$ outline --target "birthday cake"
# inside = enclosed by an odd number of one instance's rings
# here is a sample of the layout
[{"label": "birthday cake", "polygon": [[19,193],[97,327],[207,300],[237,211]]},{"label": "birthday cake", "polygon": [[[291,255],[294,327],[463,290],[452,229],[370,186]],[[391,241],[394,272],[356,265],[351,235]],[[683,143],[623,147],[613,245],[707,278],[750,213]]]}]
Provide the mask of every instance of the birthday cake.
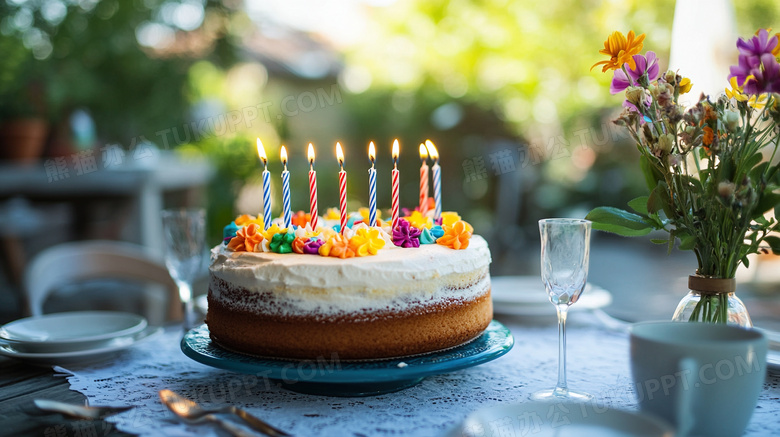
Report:
[{"label": "birthday cake", "polygon": [[265,229],[261,217],[242,216],[225,228],[225,243],[212,249],[211,256],[207,322],[213,341],[228,349],[257,356],[299,359],[377,359],[421,354],[457,346],[478,337],[492,320],[489,270],[490,254],[486,241],[455,213],[443,213],[437,220],[415,211],[400,219],[395,227],[378,219],[377,226],[367,227],[368,213],[364,211],[350,215],[348,228],[341,231],[331,210],[313,230],[309,215],[298,212],[289,227],[281,228],[277,221]]}]

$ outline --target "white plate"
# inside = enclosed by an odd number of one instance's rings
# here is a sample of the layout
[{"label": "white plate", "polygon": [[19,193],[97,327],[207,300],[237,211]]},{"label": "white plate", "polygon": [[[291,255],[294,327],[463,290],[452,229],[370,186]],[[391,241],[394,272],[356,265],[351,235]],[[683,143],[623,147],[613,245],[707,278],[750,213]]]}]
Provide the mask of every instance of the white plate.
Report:
[{"label": "white plate", "polygon": [[449,437],[460,436],[511,435],[529,435],[535,437],[615,437],[619,436],[670,437],[674,435],[673,427],[660,420],[640,413],[606,408],[590,403],[571,403],[557,402],[549,403],[529,401],[525,403],[490,407],[472,413],[459,425],[445,435]]},{"label": "white plate", "polygon": [[[541,316],[555,313],[555,308],[550,302],[540,278],[536,276],[497,276],[491,278],[491,293],[494,304],[494,313],[501,314],[527,316]],[[605,307],[613,301],[610,293],[602,288],[588,283],[578,301],[571,306],[571,310],[590,310]]]},{"label": "white plate", "polygon": [[32,348],[37,352],[45,351],[52,347],[57,347],[59,351],[69,347],[77,349],[83,349],[90,346],[90,342],[99,342],[137,333],[145,329],[147,325],[146,319],[141,316],[129,313],[108,311],[83,311],[79,312],[54,313],[36,317],[30,317],[11,322],[0,327],[0,340],[17,344],[24,343],[26,351]]},{"label": "white plate", "polygon": [[25,361],[35,365],[63,365],[96,361],[102,359],[142,341],[152,337],[162,332],[164,328],[158,327],[148,327],[143,330],[132,335],[111,339],[100,347],[76,351],[64,352],[41,353],[23,352],[17,350],[12,346],[8,344],[0,344],[0,355]]}]

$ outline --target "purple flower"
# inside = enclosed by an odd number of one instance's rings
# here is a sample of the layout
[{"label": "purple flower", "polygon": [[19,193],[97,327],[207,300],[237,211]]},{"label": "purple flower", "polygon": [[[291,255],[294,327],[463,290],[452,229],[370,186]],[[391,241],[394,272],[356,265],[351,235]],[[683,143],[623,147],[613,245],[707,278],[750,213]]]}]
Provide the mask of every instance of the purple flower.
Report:
[{"label": "purple flower", "polygon": [[643,76],[645,76],[648,84],[658,78],[659,72],[658,60],[656,55],[653,51],[649,51],[644,55],[634,55],[633,58],[635,65],[634,69],[629,67],[627,70],[628,76],[620,69],[615,70],[610,88],[611,94],[617,94],[623,91],[630,86],[641,81],[644,82]]},{"label": "purple flower", "polygon": [[419,237],[422,231],[414,227],[405,219],[399,219],[397,226],[393,231],[393,242],[395,246],[408,248],[420,246]]},{"label": "purple flower", "polygon": [[[773,53],[779,43],[776,35],[770,38],[767,29],[760,29],[757,35],[746,41],[740,38],[737,42],[739,53],[738,64],[730,67],[729,79],[735,76],[738,84],[744,87],[744,92],[749,95],[756,95],[766,92],[780,92],[780,65]],[[750,76],[754,77],[748,80]]]},{"label": "purple flower", "polygon": [[304,243],[303,252],[306,254],[314,254],[314,255],[318,254],[319,248],[325,243],[320,239],[316,239],[312,238]]}]

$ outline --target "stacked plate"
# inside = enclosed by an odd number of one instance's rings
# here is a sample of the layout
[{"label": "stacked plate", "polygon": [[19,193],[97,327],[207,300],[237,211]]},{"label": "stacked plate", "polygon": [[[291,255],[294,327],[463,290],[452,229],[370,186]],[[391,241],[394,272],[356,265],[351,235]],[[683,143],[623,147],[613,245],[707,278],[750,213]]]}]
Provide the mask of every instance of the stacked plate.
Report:
[{"label": "stacked plate", "polygon": [[161,328],[149,327],[145,318],[131,313],[104,311],[87,311],[81,312],[54,313],[38,317],[32,317],[14,321],[0,327],[0,355],[23,360],[35,364],[43,365],[79,363],[101,359],[161,332]]},{"label": "stacked plate", "polygon": [[[491,278],[491,292],[494,305],[494,313],[518,316],[555,316],[555,307],[550,303],[546,290],[539,276],[497,276]],[[608,305],[613,301],[610,293],[602,288],[588,283],[578,301],[570,307],[572,311],[601,308]]]}]

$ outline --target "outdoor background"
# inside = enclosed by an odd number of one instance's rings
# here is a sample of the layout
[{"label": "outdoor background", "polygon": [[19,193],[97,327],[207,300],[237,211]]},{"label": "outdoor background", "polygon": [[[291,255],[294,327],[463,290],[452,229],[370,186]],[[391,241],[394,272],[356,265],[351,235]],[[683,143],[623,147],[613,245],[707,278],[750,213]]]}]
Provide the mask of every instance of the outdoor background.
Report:
[{"label": "outdoor background", "polygon": [[[289,147],[293,210],[308,210],[306,144],[316,146],[320,210],[337,205],[336,140],[345,147],[350,209],[367,204],[368,141],[377,143],[378,207],[390,208],[391,140],[400,139],[401,206],[415,206],[418,187],[418,144],[430,137],[441,154],[443,209],[457,211],[491,242],[495,273],[537,273],[524,261],[538,256],[537,219],[552,216],[581,216],[599,204],[620,206],[645,190],[636,161],[637,152],[611,120],[620,111],[621,97],[608,94],[611,75],[589,67],[604,57],[598,51],[611,31],[646,33],[644,49],[657,52],[663,72],[671,63],[703,90],[717,95],[727,84],[728,65],[736,62],[735,38],[751,36],[760,27],[780,27],[780,3],[775,0],[684,2],[689,5],[705,5],[691,14],[674,1],[592,0],[456,0],[452,1],[368,0],[257,2],[234,0],[0,0],[0,122],[32,117],[46,124],[46,138],[38,166],[45,167],[50,183],[81,177],[87,156],[98,171],[118,161],[137,162],[171,151],[187,159],[205,158],[216,170],[200,203],[208,208],[210,245],[221,241],[221,230],[237,213],[261,213],[260,171],[254,139],[263,139],[274,179],[274,214],[281,212],[279,145]],[[115,220],[108,209],[93,223],[81,224],[89,238],[104,238],[102,224]],[[665,256],[665,250],[642,240],[630,247],[652,258]],[[694,271],[692,254],[682,254],[665,260],[682,266],[673,275]],[[40,233],[30,247],[50,245]]]}]

